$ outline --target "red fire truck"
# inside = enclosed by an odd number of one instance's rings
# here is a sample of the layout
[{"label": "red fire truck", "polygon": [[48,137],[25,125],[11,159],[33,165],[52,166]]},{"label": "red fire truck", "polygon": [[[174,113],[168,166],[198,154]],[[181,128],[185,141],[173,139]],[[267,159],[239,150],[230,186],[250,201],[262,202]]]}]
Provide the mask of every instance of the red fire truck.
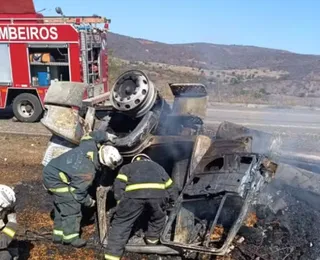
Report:
[{"label": "red fire truck", "polygon": [[[31,0],[32,7],[34,12],[12,12],[0,13],[0,110],[12,105],[13,113],[18,120],[24,122],[35,122],[40,118],[44,110],[43,103],[46,92],[52,81],[65,81],[84,82],[88,86],[85,98],[89,98],[96,94],[100,94],[108,91],[108,77],[106,37],[110,20],[100,16],[72,17],[67,17],[63,15],[54,17],[45,17],[35,11]],[[16,2],[17,6],[30,1],[0,0],[0,12],[6,8],[2,6]],[[63,13],[59,7],[57,12]]]}]

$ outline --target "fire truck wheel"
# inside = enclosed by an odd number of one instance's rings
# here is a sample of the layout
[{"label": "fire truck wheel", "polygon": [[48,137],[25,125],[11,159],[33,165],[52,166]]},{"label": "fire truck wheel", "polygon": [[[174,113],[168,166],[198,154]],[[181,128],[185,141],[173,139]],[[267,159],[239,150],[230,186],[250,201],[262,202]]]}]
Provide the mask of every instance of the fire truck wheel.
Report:
[{"label": "fire truck wheel", "polygon": [[38,97],[32,94],[28,93],[23,93],[19,95],[14,99],[12,107],[14,115],[19,121],[24,122],[34,122],[38,120],[39,120],[40,116],[42,115],[43,109],[39,100]]}]

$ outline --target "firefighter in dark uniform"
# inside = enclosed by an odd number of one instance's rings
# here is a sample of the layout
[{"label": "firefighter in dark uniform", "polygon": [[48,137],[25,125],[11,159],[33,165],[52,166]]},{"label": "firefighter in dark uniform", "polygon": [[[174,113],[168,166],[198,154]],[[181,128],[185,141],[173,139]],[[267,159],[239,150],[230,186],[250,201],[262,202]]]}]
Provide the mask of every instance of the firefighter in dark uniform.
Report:
[{"label": "firefighter in dark uniform", "polygon": [[15,236],[17,228],[17,224],[15,207],[16,205],[16,199],[15,192],[9,186],[0,184],[0,260],[9,260],[13,259],[13,254],[12,256],[8,248]]},{"label": "firefighter in dark uniform", "polygon": [[148,228],[145,235],[145,243],[154,245],[159,242],[160,235],[165,224],[166,216],[165,208],[169,200],[174,201],[178,198],[178,191],[173,182],[166,172],[164,168],[150,159],[150,157],[144,154],[139,154],[133,158],[131,163],[123,166],[120,170],[113,185],[115,198],[118,204],[111,224],[106,251],[104,257],[108,260],[117,260],[121,258],[128,240],[133,226],[135,222],[145,209],[148,209],[150,216],[148,224]]},{"label": "firefighter in dark uniform", "polygon": [[113,170],[122,163],[122,158],[117,149],[112,146],[102,144],[115,138],[115,136],[102,131],[93,131],[82,138],[79,146],[51,160],[46,166],[43,171],[43,179],[45,188],[49,191],[49,193],[54,195],[54,219],[53,242],[58,243],[70,244],[75,247],[83,247],[87,242],[79,237],[80,228],[80,224],[82,216],[81,211],[81,206],[91,207],[95,206],[95,202],[87,192],[92,183],[96,175],[96,171],[100,170],[102,165],[105,165]]}]

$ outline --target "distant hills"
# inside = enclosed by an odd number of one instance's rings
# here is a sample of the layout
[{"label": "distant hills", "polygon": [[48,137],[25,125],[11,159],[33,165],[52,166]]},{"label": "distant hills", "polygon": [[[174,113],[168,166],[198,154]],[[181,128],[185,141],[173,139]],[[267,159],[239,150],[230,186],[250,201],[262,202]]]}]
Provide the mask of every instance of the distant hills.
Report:
[{"label": "distant hills", "polygon": [[210,99],[214,101],[272,103],[280,105],[318,105],[320,94],[320,56],[314,55],[303,55],[281,50],[262,48],[251,46],[221,45],[206,43],[172,44],[167,44],[143,39],[139,39],[113,33],[109,33],[108,43],[114,63],[121,70],[132,68],[144,69],[156,83],[160,84],[160,88],[164,89],[167,81],[199,81],[206,84],[210,93]]}]

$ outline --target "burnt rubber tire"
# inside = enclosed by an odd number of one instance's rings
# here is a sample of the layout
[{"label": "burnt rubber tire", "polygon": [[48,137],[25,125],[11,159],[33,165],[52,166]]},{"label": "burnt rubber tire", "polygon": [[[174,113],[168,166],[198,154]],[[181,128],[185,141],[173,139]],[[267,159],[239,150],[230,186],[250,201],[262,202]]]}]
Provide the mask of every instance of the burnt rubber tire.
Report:
[{"label": "burnt rubber tire", "polygon": [[20,122],[35,122],[39,120],[43,112],[43,110],[42,106],[38,97],[32,94],[28,93],[22,93],[17,96],[13,101],[12,107],[14,115]]}]

